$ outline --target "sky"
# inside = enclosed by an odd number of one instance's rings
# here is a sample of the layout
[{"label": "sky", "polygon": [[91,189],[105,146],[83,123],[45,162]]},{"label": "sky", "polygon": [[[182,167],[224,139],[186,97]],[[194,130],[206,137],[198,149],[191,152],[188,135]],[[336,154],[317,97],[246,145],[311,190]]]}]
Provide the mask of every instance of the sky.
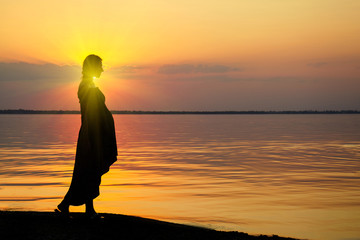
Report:
[{"label": "sky", "polygon": [[9,1],[0,0],[1,13],[0,20],[0,109],[79,110],[79,104],[76,93],[81,77],[81,63],[88,54],[98,54],[103,60],[105,71],[96,83],[105,95],[108,108],[112,110],[202,111],[291,110],[360,110],[360,1],[356,0],[202,0],[155,0],[149,1],[95,0],[55,0]]}]

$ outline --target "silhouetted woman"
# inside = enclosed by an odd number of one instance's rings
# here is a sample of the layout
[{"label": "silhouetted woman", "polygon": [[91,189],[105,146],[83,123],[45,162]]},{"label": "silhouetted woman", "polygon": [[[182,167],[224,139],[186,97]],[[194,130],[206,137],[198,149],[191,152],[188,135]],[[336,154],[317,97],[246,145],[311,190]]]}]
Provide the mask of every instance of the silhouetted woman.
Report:
[{"label": "silhouetted woman", "polygon": [[81,110],[81,127],[79,133],[76,152],[75,162],[71,184],[69,189],[63,200],[55,211],[68,214],[70,205],[78,206],[86,203],[86,213],[91,217],[97,216],[93,206],[93,201],[99,194],[99,187],[101,180],[101,176],[105,173],[109,171],[109,167],[117,160],[117,148],[115,132],[114,121],[111,113],[105,105],[105,98],[102,92],[94,85],[93,78],[99,78],[103,71],[101,58],[95,55],[88,55],[83,62],[82,79],[78,89],[78,94]]}]

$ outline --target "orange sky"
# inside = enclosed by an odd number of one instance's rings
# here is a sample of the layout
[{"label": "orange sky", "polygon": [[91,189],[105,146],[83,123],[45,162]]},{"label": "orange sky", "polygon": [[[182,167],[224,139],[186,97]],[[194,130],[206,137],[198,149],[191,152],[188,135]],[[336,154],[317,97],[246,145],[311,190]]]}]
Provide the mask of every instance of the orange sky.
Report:
[{"label": "orange sky", "polygon": [[158,0],[150,1],[91,1],[57,1],[19,1],[1,1],[0,56],[0,108],[77,109],[76,89],[81,71],[79,67],[86,54],[94,53],[101,56],[107,69],[98,84],[106,95],[110,109],[129,110],[251,110],[324,109],[360,109],[360,43],[360,2],[356,0],[305,0],[301,1],[265,0],[230,0],[222,2],[211,0],[187,1]]}]

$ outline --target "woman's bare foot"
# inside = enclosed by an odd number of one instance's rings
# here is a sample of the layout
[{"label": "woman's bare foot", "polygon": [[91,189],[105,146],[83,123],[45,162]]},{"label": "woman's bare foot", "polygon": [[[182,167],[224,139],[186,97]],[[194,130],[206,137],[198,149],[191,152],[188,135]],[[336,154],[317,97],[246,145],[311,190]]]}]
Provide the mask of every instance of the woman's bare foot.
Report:
[{"label": "woman's bare foot", "polygon": [[55,209],[55,212],[57,212],[61,213],[65,215],[68,215],[69,213],[69,205],[62,202],[57,206],[57,209]]},{"label": "woman's bare foot", "polygon": [[90,216],[90,218],[96,217],[97,215],[97,214],[94,208],[93,204],[93,200],[88,200],[90,201],[87,201],[85,205],[86,205],[86,215]]}]

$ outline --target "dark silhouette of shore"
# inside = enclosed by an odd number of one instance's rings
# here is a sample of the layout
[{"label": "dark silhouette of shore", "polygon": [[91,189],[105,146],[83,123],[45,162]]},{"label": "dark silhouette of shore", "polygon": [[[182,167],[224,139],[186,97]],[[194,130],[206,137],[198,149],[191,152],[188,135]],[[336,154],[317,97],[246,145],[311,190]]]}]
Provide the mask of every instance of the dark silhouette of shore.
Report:
[{"label": "dark silhouette of shore", "polygon": [[[360,111],[356,110],[341,110],[337,111],[331,110],[319,111],[315,110],[293,111],[120,111],[114,110],[110,112],[113,114],[200,114],[204,115],[209,114],[360,114]],[[9,109],[5,110],[0,110],[0,114],[80,114],[80,111],[74,110],[37,110],[15,109]]]},{"label": "dark silhouette of shore", "polygon": [[85,217],[84,213],[71,213],[71,218],[65,218],[59,214],[46,212],[0,211],[0,225],[1,239],[69,239],[73,240],[77,239],[82,240],[94,239],[105,240],[120,239],[124,240],[131,239],[135,239],[160,240],[164,239],[179,240],[198,240],[202,239],[211,240],[283,240],[296,240],[293,238],[286,238],[275,235],[271,236],[262,235],[254,236],[239,232],[227,232],[179,224],[138,217],[115,214],[100,214],[101,218],[91,220]]}]

